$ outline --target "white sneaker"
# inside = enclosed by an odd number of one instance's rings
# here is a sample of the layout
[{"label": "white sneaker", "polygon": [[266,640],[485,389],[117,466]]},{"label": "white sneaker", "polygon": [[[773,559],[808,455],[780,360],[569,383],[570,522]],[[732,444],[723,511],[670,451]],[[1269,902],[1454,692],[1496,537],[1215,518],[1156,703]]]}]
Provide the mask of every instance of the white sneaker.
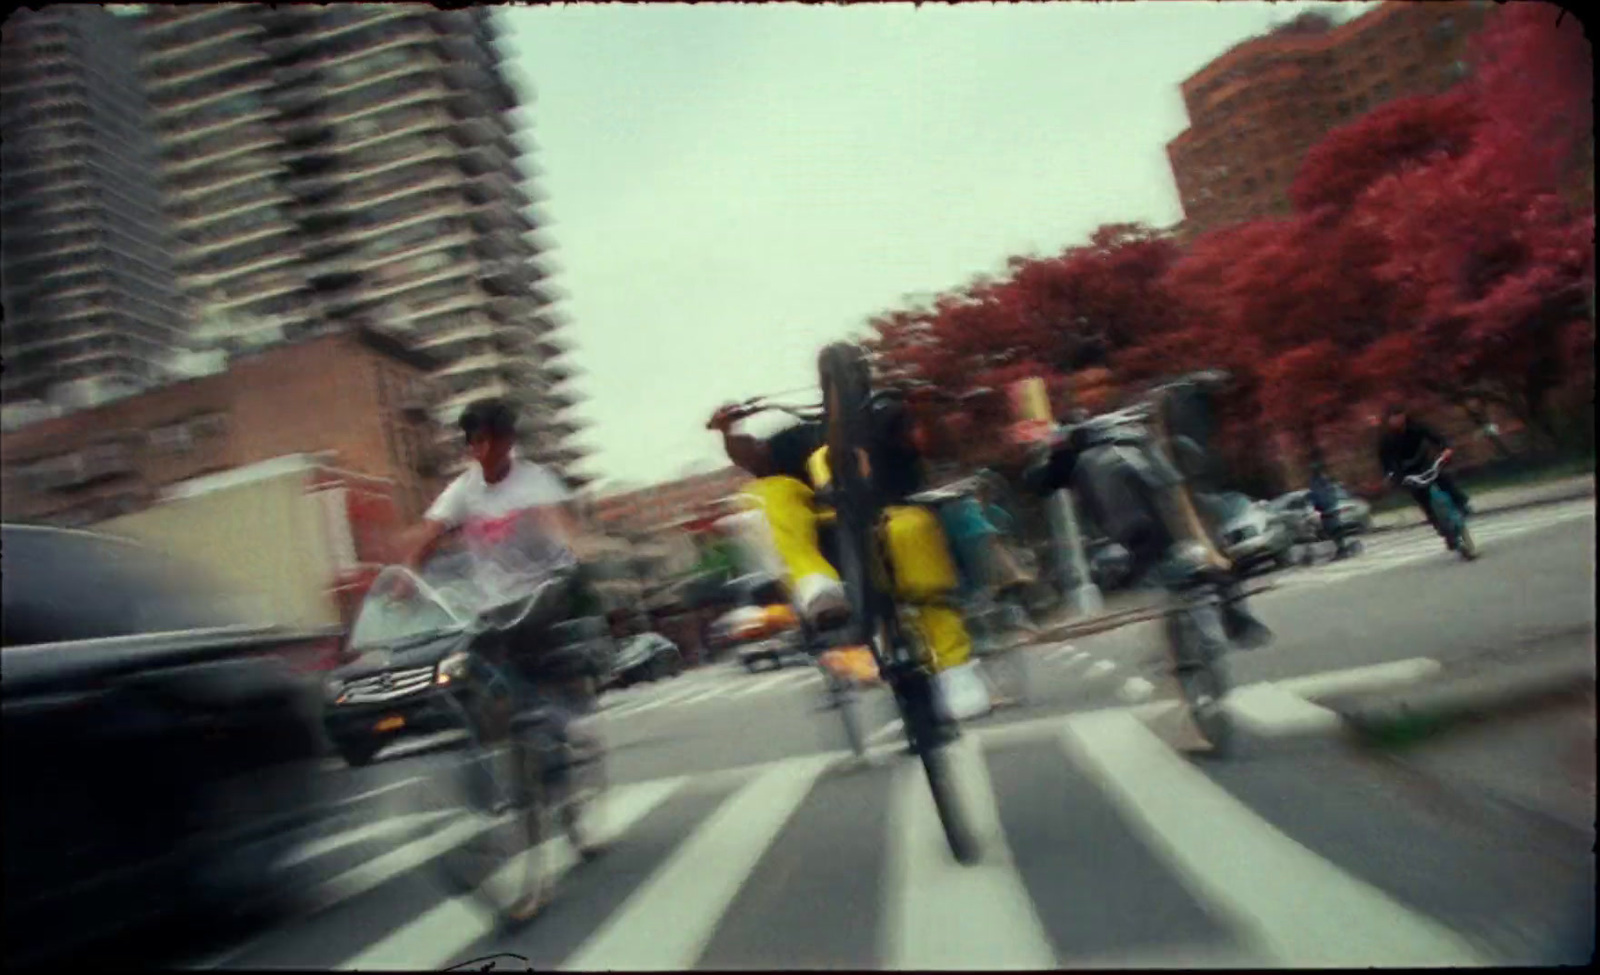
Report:
[{"label": "white sneaker", "polygon": [[795,596],[801,612],[813,626],[825,621],[849,617],[850,607],[847,595],[841,583],[822,574],[813,574],[800,579],[795,585]]},{"label": "white sneaker", "polygon": [[993,705],[988,685],[980,672],[976,660],[939,673],[937,679],[940,695],[940,707],[946,718],[957,721],[966,721],[988,714]]}]

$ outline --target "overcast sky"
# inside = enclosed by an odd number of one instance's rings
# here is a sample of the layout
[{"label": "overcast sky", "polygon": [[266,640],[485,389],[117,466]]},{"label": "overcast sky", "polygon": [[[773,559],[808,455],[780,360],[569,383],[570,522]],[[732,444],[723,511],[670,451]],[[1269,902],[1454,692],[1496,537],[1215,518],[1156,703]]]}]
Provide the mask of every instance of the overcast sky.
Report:
[{"label": "overcast sky", "polygon": [[608,481],[650,483],[723,462],[717,438],[702,428],[713,408],[727,400],[814,386],[815,351],[825,342],[855,334],[877,313],[1002,268],[1008,255],[1058,253],[1107,221],[1175,224],[1182,216],[1163,146],[1188,125],[1176,85],[1233,44],[1308,9],[1323,8],[1343,18],[1371,4],[1163,2],[926,5],[620,4],[502,8],[508,66],[525,94],[538,93],[525,119],[535,143],[554,273],[573,344],[589,471]]}]

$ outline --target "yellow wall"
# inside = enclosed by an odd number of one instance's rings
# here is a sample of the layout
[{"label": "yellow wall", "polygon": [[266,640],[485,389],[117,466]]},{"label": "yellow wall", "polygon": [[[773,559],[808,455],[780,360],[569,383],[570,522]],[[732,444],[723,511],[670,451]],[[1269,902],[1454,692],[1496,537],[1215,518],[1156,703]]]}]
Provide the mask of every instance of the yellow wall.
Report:
[{"label": "yellow wall", "polygon": [[333,582],[334,566],[322,514],[314,498],[306,493],[306,473],[293,473],[176,500],[99,524],[95,529],[139,540],[197,569],[220,589],[239,597],[239,608],[248,621],[298,627],[337,626],[338,611],[328,591]]}]

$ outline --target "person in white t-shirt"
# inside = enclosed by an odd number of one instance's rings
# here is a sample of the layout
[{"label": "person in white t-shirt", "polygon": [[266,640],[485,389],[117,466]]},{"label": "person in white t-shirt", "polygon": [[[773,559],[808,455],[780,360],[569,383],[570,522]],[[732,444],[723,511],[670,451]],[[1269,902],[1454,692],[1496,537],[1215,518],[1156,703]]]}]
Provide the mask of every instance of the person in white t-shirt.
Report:
[{"label": "person in white t-shirt", "polygon": [[459,532],[485,598],[523,596],[536,585],[577,565],[572,546],[578,529],[566,506],[572,496],[560,479],[544,467],[515,454],[515,412],[500,399],[475,402],[464,411],[459,422],[475,463],[443,491],[427,512],[406,564],[414,568],[425,562],[449,532]]}]

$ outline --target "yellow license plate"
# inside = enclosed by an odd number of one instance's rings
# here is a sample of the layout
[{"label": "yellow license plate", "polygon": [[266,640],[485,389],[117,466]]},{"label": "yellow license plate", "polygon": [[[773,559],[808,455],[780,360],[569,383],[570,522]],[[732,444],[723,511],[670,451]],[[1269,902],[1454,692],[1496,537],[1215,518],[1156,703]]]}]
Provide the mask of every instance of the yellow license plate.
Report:
[{"label": "yellow license plate", "polygon": [[385,732],[399,729],[403,727],[405,723],[405,719],[400,716],[392,716],[379,721],[375,726],[375,731],[380,732]]}]

